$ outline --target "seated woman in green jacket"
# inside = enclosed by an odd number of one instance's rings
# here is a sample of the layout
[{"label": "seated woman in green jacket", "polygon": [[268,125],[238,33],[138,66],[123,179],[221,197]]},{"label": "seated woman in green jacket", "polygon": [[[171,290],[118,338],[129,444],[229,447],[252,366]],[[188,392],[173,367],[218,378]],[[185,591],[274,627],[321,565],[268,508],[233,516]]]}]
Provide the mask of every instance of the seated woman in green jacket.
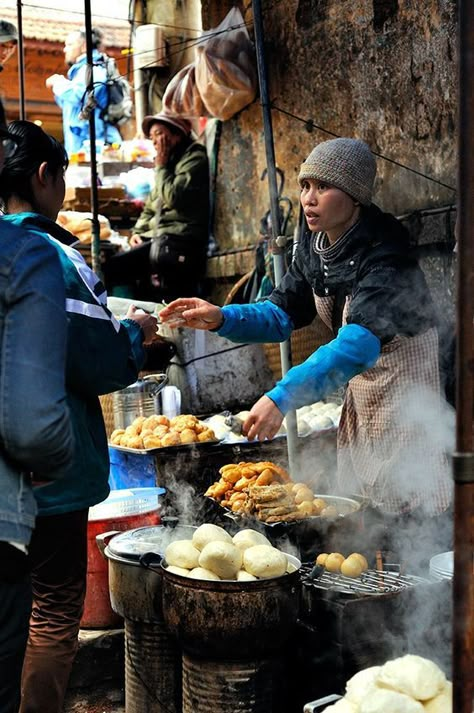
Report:
[{"label": "seated woman in green jacket", "polygon": [[0,177],[0,196],[7,214],[0,219],[0,226],[18,225],[25,233],[42,237],[46,244],[54,246],[59,256],[66,289],[65,309],[68,319],[66,354],[66,393],[72,421],[75,444],[72,462],[61,481],[35,491],[38,508],[38,516],[30,547],[30,563],[32,568],[33,606],[28,643],[23,671],[21,712],[60,713],[75,652],[86,587],[88,508],[106,498],[109,492],[109,464],[107,440],[99,396],[125,387],[135,381],[145,361],[144,343],[152,340],[157,328],[157,319],[132,307],[126,319],[119,322],[107,308],[105,288],[72,245],[77,239],[54,222],[63,201],[65,192],[64,171],[67,165],[67,156],[63,147],[32,122],[15,121],[7,129],[18,145],[16,153],[5,162],[4,172]]},{"label": "seated woman in green jacket", "polygon": [[200,282],[205,275],[209,222],[209,166],[205,147],[191,139],[191,123],[185,119],[160,114],[145,117],[142,126],[144,135],[152,140],[155,151],[155,184],[147,200],[130,239],[131,251],[114,257],[104,265],[104,278],[108,289],[141,280],[139,291],[133,296],[145,299],[171,299],[178,296],[197,294]]}]

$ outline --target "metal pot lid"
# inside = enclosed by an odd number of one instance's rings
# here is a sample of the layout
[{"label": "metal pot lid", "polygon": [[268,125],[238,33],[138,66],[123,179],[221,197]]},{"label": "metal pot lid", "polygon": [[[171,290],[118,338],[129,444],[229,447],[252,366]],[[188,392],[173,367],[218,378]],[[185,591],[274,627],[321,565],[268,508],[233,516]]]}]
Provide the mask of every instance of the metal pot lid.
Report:
[{"label": "metal pot lid", "polygon": [[187,539],[191,539],[192,535],[196,528],[189,526],[181,526],[171,527],[160,525],[138,528],[126,531],[113,537],[110,541],[107,548],[109,554],[115,556],[136,561],[144,554],[150,552],[163,555],[169,543],[176,540]]}]

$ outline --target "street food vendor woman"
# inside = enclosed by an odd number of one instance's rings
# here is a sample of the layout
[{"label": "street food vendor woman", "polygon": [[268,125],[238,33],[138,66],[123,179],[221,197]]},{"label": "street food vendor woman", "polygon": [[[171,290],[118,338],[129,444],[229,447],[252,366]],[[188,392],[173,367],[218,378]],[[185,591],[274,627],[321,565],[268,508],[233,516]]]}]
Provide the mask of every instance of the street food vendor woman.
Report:
[{"label": "street food vendor woman", "polygon": [[293,330],[311,324],[317,313],[333,331],[334,339],[316,350],[303,364],[294,367],[253,406],[243,429],[250,439],[273,438],[287,411],[318,401],[343,385],[347,384],[338,435],[338,480],[341,493],[359,493],[368,497],[378,511],[396,514],[416,511],[435,516],[448,508],[451,497],[450,477],[441,437],[436,432],[441,405],[437,334],[434,307],[424,276],[410,249],[408,234],[400,222],[371,203],[376,164],[369,147],[360,139],[340,138],[318,144],[302,165],[299,175],[301,202],[309,230],[298,245],[294,260],[282,281],[265,302],[247,305],[232,305],[221,308],[195,298],[175,300],[159,314],[172,325],[178,313],[189,327],[216,330],[220,335],[238,342],[273,342],[287,340]]}]

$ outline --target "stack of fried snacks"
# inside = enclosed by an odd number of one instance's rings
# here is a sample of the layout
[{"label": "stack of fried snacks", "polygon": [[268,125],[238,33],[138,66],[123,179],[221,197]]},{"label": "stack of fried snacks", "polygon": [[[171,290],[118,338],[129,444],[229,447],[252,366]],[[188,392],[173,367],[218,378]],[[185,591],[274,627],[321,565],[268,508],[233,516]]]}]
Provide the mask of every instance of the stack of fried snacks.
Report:
[{"label": "stack of fried snacks", "polygon": [[310,516],[319,515],[326,506],[324,500],[314,497],[312,490],[305,484],[292,482],[286,470],[271,462],[240,462],[242,463],[225,465],[220,469],[221,479],[209,487],[205,494],[217,500],[223,506],[236,513],[253,516],[264,522],[270,523],[298,520]]},{"label": "stack of fried snacks", "polygon": [[110,436],[110,444],[137,449],[149,449],[212,441],[217,440],[214,431],[208,427],[193,415],[180,415],[170,419],[162,415],[154,415],[147,417],[139,416],[125,429],[115,429]]}]

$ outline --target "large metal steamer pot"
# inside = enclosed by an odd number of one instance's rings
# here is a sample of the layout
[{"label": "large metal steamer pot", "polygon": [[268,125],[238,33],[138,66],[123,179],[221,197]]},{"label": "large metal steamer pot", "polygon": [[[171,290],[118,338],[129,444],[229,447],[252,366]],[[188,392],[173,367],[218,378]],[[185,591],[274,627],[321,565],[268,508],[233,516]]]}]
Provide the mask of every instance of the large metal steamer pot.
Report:
[{"label": "large metal steamer pot", "polygon": [[99,546],[103,546],[108,563],[110,597],[112,609],[125,619],[125,713],[181,713],[181,654],[174,637],[169,632],[164,622],[162,607],[162,578],[160,569],[151,569],[145,566],[146,556],[152,552],[156,563],[160,561],[168,543],[174,539],[190,539],[196,528],[185,526],[170,527],[162,526],[137,528],[123,533],[105,533],[97,538]]},{"label": "large metal steamer pot", "polygon": [[169,572],[164,561],[161,566],[163,575],[162,587],[163,613],[168,629],[176,634],[184,650],[195,656],[207,658],[246,659],[269,655],[281,649],[288,639],[297,620],[300,602],[300,561],[289,555],[289,559],[296,567],[294,572],[279,577],[246,582],[226,580],[216,581],[192,579]]}]

